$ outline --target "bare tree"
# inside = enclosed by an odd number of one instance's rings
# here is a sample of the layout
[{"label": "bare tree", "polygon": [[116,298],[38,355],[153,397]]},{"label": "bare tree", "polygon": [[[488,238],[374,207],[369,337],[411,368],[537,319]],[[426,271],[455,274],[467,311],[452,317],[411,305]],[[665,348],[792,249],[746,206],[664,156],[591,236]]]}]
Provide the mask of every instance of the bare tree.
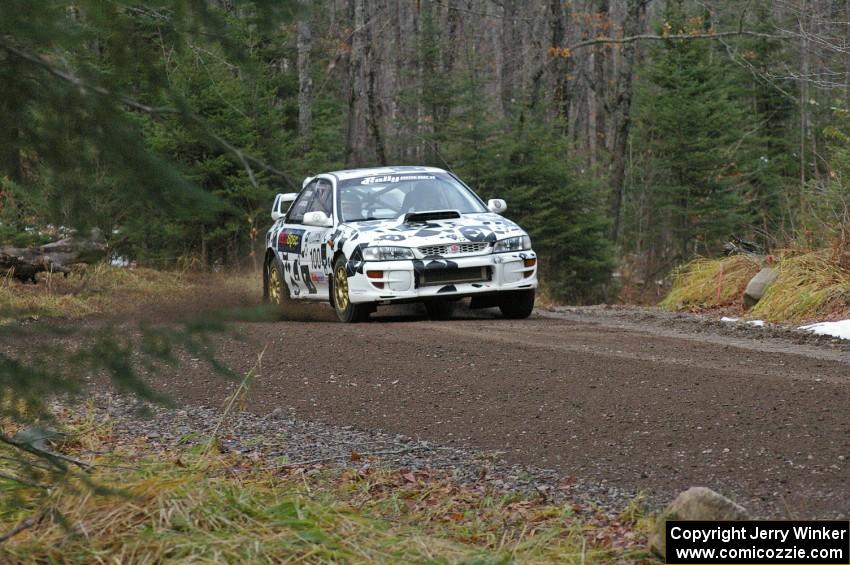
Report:
[{"label": "bare tree", "polygon": [[354,25],[350,40],[348,74],[348,106],[345,157],[346,165],[359,165],[368,163],[367,135],[365,129],[365,119],[367,108],[365,96],[367,79],[365,65],[367,39],[366,34],[366,0],[353,0],[350,5],[351,19]]},{"label": "bare tree", "polygon": [[312,39],[311,24],[306,16],[297,22],[297,65],[299,84],[298,107],[298,133],[304,147],[308,147],[312,123],[313,87],[311,65]]},{"label": "bare tree", "polygon": [[[613,242],[619,239],[622,218],[622,208],[625,192],[627,146],[631,123],[633,84],[635,56],[635,46],[633,42],[622,43],[616,67],[614,90],[610,105],[611,111],[611,132],[609,173],[610,179],[610,191],[609,206],[611,222],[610,235]],[[649,0],[627,0],[627,7],[622,33],[626,37],[636,36],[644,29],[646,10]]]}]

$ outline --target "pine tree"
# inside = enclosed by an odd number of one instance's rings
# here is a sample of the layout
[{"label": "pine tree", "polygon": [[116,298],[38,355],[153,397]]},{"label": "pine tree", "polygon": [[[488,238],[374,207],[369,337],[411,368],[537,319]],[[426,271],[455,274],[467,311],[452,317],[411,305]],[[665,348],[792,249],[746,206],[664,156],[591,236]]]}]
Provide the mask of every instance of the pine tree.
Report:
[{"label": "pine tree", "polygon": [[[189,61],[195,48],[237,63],[240,71],[247,69],[251,51],[228,29],[225,12],[202,0],[162,0],[132,4],[84,0],[74,2],[7,0],[0,2],[0,223],[0,237],[13,230],[50,222],[81,228],[99,225],[129,233],[147,217],[163,226],[163,237],[186,235],[180,228],[202,218],[220,221],[227,214],[239,219],[269,193],[270,186],[260,184],[272,175],[262,161],[247,151],[272,152],[265,135],[274,127],[261,110],[267,106],[266,89],[253,90],[249,81],[228,69],[197,92],[190,89],[206,79],[195,77],[182,85],[168,71],[169,60]],[[33,488],[26,498],[50,496],[49,484],[73,475],[66,461],[42,449],[25,433],[10,435],[18,426],[52,421],[47,404],[54,394],[81,394],[92,375],[107,375],[117,390],[129,391],[146,400],[167,401],[143,381],[141,374],[176,361],[175,350],[190,351],[209,362],[218,372],[233,375],[212,357],[208,333],[222,324],[197,321],[184,327],[142,327],[130,333],[107,327],[84,337],[80,348],[52,347],[44,351],[5,351],[0,354],[0,446],[4,450],[5,492],[11,483]],[[290,2],[259,0],[239,7],[247,29],[267,32],[279,23]],[[12,324],[6,330],[19,339],[26,339],[26,327]],[[0,317],[16,319],[19,312],[2,303]],[[227,91],[241,107],[232,108],[217,95]],[[46,323],[39,331],[68,332]],[[245,182],[246,177],[262,175],[261,179]],[[219,126],[231,140],[214,131]],[[179,149],[176,155],[160,150]],[[225,86],[221,93],[211,86]]]},{"label": "pine tree", "polygon": [[[243,4],[238,13],[239,26],[233,26],[232,15],[205,2],[166,0],[139,7],[85,0],[68,7],[67,3],[8,1],[0,5],[0,148],[1,177],[8,183],[42,195],[41,222],[83,228],[98,226],[107,237],[120,227],[120,239],[132,243],[134,226],[146,212],[153,224],[165,213],[172,224],[184,227],[158,239],[162,244],[169,235],[182,244],[180,252],[192,252],[198,246],[186,248],[186,235],[202,221],[223,229],[228,240],[237,229],[248,235],[258,213],[254,207],[269,200],[271,182],[282,184],[286,179],[269,173],[266,163],[281,155],[281,131],[269,105],[270,86],[264,77],[251,82],[258,65],[250,57],[267,38],[271,26],[291,8],[290,2],[261,1]],[[203,179],[187,167],[199,155],[220,161]],[[182,153],[161,139],[182,137],[195,148]],[[172,73],[176,60],[187,64],[183,75]],[[146,233],[135,233],[137,241],[146,240]]]},{"label": "pine tree", "polygon": [[529,231],[533,245],[540,257],[541,279],[545,288],[556,299],[569,302],[597,302],[604,299],[604,293],[613,265],[612,251],[607,235],[608,223],[605,213],[603,185],[597,176],[581,168],[577,161],[570,158],[571,148],[566,139],[547,124],[536,122],[524,123],[521,115],[519,122],[513,129],[505,130],[495,143],[495,161],[488,190],[492,195],[505,198],[509,204],[508,215]]},{"label": "pine tree", "polygon": [[[770,244],[770,235],[784,232],[791,224],[786,195],[791,187],[799,184],[799,158],[795,155],[796,143],[799,136],[796,81],[771,75],[789,58],[787,42],[769,38],[742,38],[731,54],[738,64],[737,81],[739,85],[737,95],[747,110],[740,135],[747,135],[748,139],[739,149],[738,167],[748,171],[744,179],[747,188],[744,196],[747,216],[753,228],[750,238]],[[769,34],[778,26],[772,15],[771,1],[761,0],[751,4],[747,28]]]},{"label": "pine tree", "polygon": [[[704,41],[667,40],[652,50],[650,58],[639,74],[636,119],[631,144],[641,152],[642,165],[652,180],[648,186],[642,187],[643,203],[639,210],[632,206],[631,213],[646,217],[647,233],[643,234],[651,240],[649,247],[661,250],[660,262],[668,267],[695,254],[717,251],[724,240],[745,227],[742,172],[739,160],[750,140],[742,135],[744,122],[742,105],[735,97],[735,89],[730,77],[736,76],[727,59],[714,51],[715,47]],[[667,0],[663,10],[659,34],[705,33],[703,17],[686,12],[683,0]],[[634,249],[635,242],[626,237],[627,250]],[[641,196],[634,193],[631,197],[633,205]]]}]

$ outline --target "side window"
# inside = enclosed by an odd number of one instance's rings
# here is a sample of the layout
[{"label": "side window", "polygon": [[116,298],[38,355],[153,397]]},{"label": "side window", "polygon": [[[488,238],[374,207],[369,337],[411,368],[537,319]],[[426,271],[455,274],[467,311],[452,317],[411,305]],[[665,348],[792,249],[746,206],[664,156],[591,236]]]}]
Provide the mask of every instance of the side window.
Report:
[{"label": "side window", "polygon": [[317,180],[317,183],[313,197],[307,208],[307,212],[321,211],[330,217],[332,217],[333,207],[333,192],[331,183],[323,179]]},{"label": "side window", "polygon": [[298,197],[293,203],[286,218],[286,223],[293,223],[300,224],[303,220],[304,214],[309,211],[308,207],[313,199],[317,183],[317,181],[313,181],[305,188],[302,191]]}]

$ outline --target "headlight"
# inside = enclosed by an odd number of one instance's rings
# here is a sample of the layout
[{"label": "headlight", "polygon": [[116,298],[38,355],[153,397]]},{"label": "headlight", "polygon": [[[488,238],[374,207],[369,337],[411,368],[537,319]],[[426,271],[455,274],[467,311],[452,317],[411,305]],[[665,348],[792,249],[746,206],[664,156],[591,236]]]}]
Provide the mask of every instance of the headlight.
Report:
[{"label": "headlight", "polygon": [[496,242],[494,249],[495,253],[518,251],[531,249],[531,242],[529,236],[525,235],[526,236],[518,236],[505,239]]},{"label": "headlight", "polygon": [[386,261],[412,259],[414,258],[412,250],[409,248],[401,247],[379,246],[363,248],[362,253],[364,260],[369,261]]}]

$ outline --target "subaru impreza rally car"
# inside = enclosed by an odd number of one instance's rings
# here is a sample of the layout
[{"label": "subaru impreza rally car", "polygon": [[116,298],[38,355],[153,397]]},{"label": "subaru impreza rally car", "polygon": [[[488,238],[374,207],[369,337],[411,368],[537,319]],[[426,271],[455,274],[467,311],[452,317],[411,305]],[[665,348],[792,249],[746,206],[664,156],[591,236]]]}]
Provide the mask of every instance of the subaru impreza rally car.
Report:
[{"label": "subaru impreza rally car", "polygon": [[294,300],[329,301],[342,322],[362,321],[380,305],[422,301],[432,319],[450,317],[455,301],[471,296],[471,308],[497,307],[508,318],[525,318],[532,313],[537,285],[537,258],[528,235],[518,225],[498,214],[507,208],[504,200],[492,199],[485,203],[455,175],[438,168],[405,166],[337,171],[306,178],[299,193],[278,194],[271,213],[274,224],[267,234],[263,276],[265,300],[287,307]]}]

